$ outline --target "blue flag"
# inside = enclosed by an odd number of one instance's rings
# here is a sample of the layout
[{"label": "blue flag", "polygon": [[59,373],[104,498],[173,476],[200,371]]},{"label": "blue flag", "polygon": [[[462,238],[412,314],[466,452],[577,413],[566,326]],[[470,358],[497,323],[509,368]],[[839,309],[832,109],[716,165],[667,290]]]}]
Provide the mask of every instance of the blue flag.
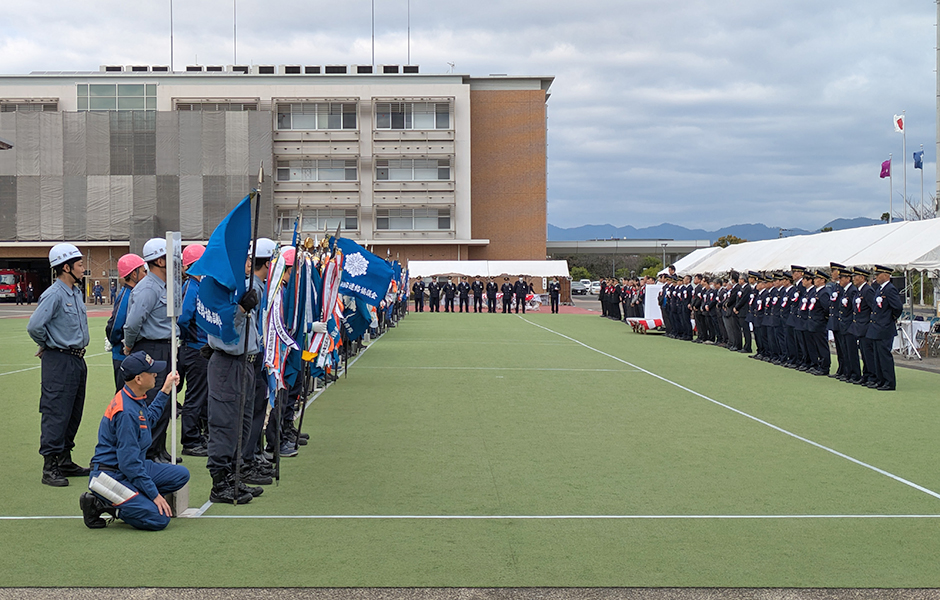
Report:
[{"label": "blue flag", "polygon": [[369,307],[363,300],[356,298],[353,306],[344,306],[344,320],[343,324],[347,335],[347,340],[357,340],[369,329],[372,319]]},{"label": "blue flag", "polygon": [[202,276],[196,303],[197,325],[209,334],[220,338],[227,344],[236,342],[240,336],[233,326],[238,301],[245,291],[245,271],[251,236],[250,196],[246,196],[223,220],[212,233],[202,257],[190,267],[188,274]]},{"label": "blue flag", "polygon": [[331,238],[331,245],[336,243],[343,253],[343,268],[340,286],[340,293],[359,298],[371,306],[378,306],[385,296],[394,275],[391,265],[374,254],[366,250],[351,239],[341,238],[337,240]]},{"label": "blue flag", "polygon": [[913,152],[914,168],[923,170],[923,159],[924,151]]}]

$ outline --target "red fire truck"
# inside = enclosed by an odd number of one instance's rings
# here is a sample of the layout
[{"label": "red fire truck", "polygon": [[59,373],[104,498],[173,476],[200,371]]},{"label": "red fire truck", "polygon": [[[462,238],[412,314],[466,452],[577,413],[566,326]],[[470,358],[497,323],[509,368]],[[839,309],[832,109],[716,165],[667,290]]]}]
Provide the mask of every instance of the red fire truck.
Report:
[{"label": "red fire truck", "polygon": [[0,298],[16,299],[16,286],[21,284],[23,294],[25,299],[27,286],[32,282],[34,290],[34,302],[38,297],[39,281],[37,276],[33,273],[11,269],[0,269]]}]

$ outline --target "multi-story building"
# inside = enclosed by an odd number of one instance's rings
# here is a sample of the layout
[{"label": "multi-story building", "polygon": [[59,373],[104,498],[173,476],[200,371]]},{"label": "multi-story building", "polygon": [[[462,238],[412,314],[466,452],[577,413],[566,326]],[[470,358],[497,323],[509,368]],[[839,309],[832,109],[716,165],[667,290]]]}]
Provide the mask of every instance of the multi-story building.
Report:
[{"label": "multi-story building", "polygon": [[179,229],[185,241],[205,241],[225,214],[257,184],[258,170],[263,167],[261,234],[288,240],[299,209],[304,233],[311,236],[342,229],[344,235],[369,246],[376,253],[402,259],[544,259],[546,254],[546,104],[553,78],[420,74],[417,66],[254,66],[191,66],[181,73],[157,66],[104,66],[93,72],[37,72],[20,76],[0,76],[0,137],[13,142],[15,148],[0,153],[0,266],[28,267],[47,272],[42,262],[53,243],[72,241],[84,251],[91,280],[113,277],[117,258],[128,250],[139,251],[146,239]]}]

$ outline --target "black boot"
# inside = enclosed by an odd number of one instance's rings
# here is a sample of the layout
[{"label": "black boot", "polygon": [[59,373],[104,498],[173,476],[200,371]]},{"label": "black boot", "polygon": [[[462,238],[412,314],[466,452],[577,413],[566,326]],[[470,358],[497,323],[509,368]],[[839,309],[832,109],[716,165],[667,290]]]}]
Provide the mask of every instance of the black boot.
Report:
[{"label": "black boot", "polygon": [[107,513],[111,516],[112,520],[115,518],[115,511],[114,507],[108,505],[102,500],[90,492],[85,492],[80,497],[80,507],[82,511],[84,524],[89,528],[94,529],[103,528],[107,526],[109,522],[100,517],[103,513]]},{"label": "black boot", "polygon": [[69,485],[69,480],[61,473],[59,465],[59,459],[58,455],[48,455],[44,457],[44,465],[41,483],[55,487],[64,487]]},{"label": "black boot", "polygon": [[234,475],[230,474],[218,474],[213,476],[213,485],[210,492],[209,501],[215,503],[224,503],[233,504],[237,501],[238,504],[245,504],[251,501],[252,495],[247,492],[235,492]]},{"label": "black boot", "polygon": [[70,450],[64,450],[59,456],[59,469],[62,475],[66,477],[87,476],[90,474],[90,469],[78,465],[72,461]]}]

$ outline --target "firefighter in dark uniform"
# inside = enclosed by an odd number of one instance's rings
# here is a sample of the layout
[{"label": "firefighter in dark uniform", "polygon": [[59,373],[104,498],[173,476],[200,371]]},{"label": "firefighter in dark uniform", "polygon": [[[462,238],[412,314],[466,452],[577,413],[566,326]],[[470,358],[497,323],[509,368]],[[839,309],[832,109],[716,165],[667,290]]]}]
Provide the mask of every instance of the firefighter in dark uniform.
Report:
[{"label": "firefighter in dark uniform", "polygon": [[444,297],[445,312],[455,312],[454,307],[454,300],[456,295],[457,289],[451,278],[453,277],[448,277],[448,281],[443,285],[442,290]]},{"label": "firefighter in dark uniform", "polygon": [[890,281],[892,269],[881,265],[874,265],[876,281],[873,290],[871,308],[871,319],[866,338],[872,340],[874,364],[875,384],[868,386],[883,391],[892,391],[896,389],[896,382],[894,361],[891,352],[894,338],[897,332],[896,322],[903,310],[903,304],[897,289]]},{"label": "firefighter in dark uniform", "polygon": [[806,326],[807,343],[810,350],[813,366],[807,370],[811,375],[829,375],[831,363],[831,356],[828,343],[828,326],[830,307],[829,296],[825,288],[828,278],[822,270],[817,270],[814,274],[814,287],[810,297],[807,315],[808,319]]},{"label": "firefighter in dark uniform", "polygon": [[870,274],[868,270],[861,267],[856,267],[853,272],[853,283],[857,290],[854,303],[853,317],[849,332],[858,342],[861,358],[863,362],[860,379],[852,382],[858,385],[867,385],[876,382],[876,376],[873,370],[874,366],[873,347],[872,340],[867,338],[867,333],[870,325],[871,313],[871,303],[875,296],[873,287],[868,281]]},{"label": "firefighter in dark uniform", "polygon": [[[129,303],[127,316],[124,328],[124,354],[129,355],[133,352],[144,351],[156,361],[166,362],[170,359],[172,328],[178,328],[175,322],[167,316],[167,297],[166,280],[167,272],[166,239],[154,238],[145,243],[143,250],[143,258],[147,263],[149,272],[133,289]],[[153,440],[148,458],[157,462],[169,462],[171,457],[166,448],[166,433],[169,422],[170,411],[166,409],[151,431]],[[157,375],[157,381],[154,388],[147,392],[148,401],[152,402],[163,383],[167,373],[163,372]]]},{"label": "firefighter in dark uniform", "polygon": [[66,477],[87,475],[89,470],[74,463],[70,457],[75,437],[81,421],[85,399],[87,368],[83,358],[89,339],[87,316],[81,289],[78,284],[83,280],[84,268],[81,252],[72,244],[57,244],[50,250],[49,261],[57,277],[52,285],[44,291],[27,325],[27,332],[40,348],[36,355],[41,358],[40,435],[40,453],[44,458],[41,483],[56,487],[69,485]]},{"label": "firefighter in dark uniform", "polygon": [[430,312],[440,312],[440,285],[433,277],[427,287],[429,298],[429,308]]},{"label": "firefighter in dark uniform", "polygon": [[469,295],[471,287],[466,277],[463,277],[456,287],[456,290],[458,294],[459,302],[459,310],[461,313],[470,311],[469,304]]},{"label": "firefighter in dark uniform", "polygon": [[842,350],[842,370],[838,377],[841,381],[853,383],[861,378],[861,372],[858,347],[858,340],[850,331],[853,320],[855,298],[859,292],[851,280],[854,275],[854,269],[840,269],[840,284],[842,288],[837,309],[838,314],[839,340],[841,340]]},{"label": "firefighter in dark uniform", "polygon": [[483,310],[482,305],[482,297],[484,290],[484,285],[478,276],[471,285],[474,301],[474,313],[482,313]]},{"label": "firefighter in dark uniform", "polygon": [[550,298],[551,312],[555,314],[559,313],[559,303],[561,287],[558,277],[554,277],[552,281],[548,285],[548,291]]},{"label": "firefighter in dark uniform", "polygon": [[487,313],[497,313],[497,296],[499,288],[496,282],[491,277],[486,285],[485,289],[487,298]]},{"label": "firefighter in dark uniform", "polygon": [[426,287],[426,285],[420,275],[412,286],[412,291],[414,295],[415,309],[416,312],[424,312],[424,294]]},{"label": "firefighter in dark uniform", "polygon": [[523,315],[525,312],[526,296],[529,291],[529,286],[525,281],[523,275],[520,275],[518,280],[514,283],[513,290],[515,296],[516,304],[515,312],[518,314],[521,306]]},{"label": "firefighter in dark uniform", "polygon": [[505,277],[504,282],[501,287],[500,290],[502,294],[502,313],[509,313],[511,308],[512,298],[514,291],[513,285],[510,282],[509,277]]},{"label": "firefighter in dark uniform", "polygon": [[145,352],[135,352],[123,361],[122,372],[127,384],[114,397],[108,406],[100,423],[90,483],[103,473],[115,481],[108,493],[114,496],[114,500],[88,492],[82,494],[79,501],[85,525],[93,529],[103,528],[108,524],[100,515],[107,512],[137,529],[156,531],[164,529],[170,523],[171,508],[164,495],[180,490],[189,480],[190,474],[186,468],[180,465],[156,463],[145,458],[150,442],[152,427],[163,412],[173,386],[180,382],[177,374],[166,374],[162,388],[152,402],[147,402],[145,393],[153,386],[159,373],[166,371],[167,363],[153,360]]},{"label": "firefighter in dark uniform", "polygon": [[826,284],[825,288],[829,297],[830,306],[829,319],[827,325],[828,330],[832,332],[836,348],[837,362],[837,371],[828,375],[832,378],[841,378],[846,368],[846,361],[843,352],[842,332],[839,322],[842,292],[843,294],[842,273],[847,270],[845,266],[831,261],[830,266],[830,281]]},{"label": "firefighter in dark uniform", "polygon": [[[180,328],[180,343],[178,358],[180,380],[186,383],[185,401],[180,415],[182,454],[201,457],[207,456],[207,400],[208,396],[207,375],[208,360],[201,354],[201,348],[207,344],[206,333],[196,324],[196,300],[201,280],[200,276],[188,276],[182,286],[183,304],[177,323]],[[190,244],[182,252],[182,263],[184,272],[201,257],[206,248],[200,244]]]}]

